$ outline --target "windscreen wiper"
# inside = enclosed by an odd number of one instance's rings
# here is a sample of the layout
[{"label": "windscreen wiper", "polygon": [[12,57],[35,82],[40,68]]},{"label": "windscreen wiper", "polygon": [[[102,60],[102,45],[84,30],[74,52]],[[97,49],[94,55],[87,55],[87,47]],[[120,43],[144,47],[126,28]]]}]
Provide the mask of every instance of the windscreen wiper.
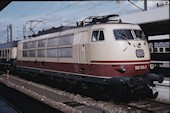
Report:
[{"label": "windscreen wiper", "polygon": [[118,36],[127,41],[127,42],[130,46],[131,44],[127,39],[127,38],[122,35],[118,34],[115,34]]}]

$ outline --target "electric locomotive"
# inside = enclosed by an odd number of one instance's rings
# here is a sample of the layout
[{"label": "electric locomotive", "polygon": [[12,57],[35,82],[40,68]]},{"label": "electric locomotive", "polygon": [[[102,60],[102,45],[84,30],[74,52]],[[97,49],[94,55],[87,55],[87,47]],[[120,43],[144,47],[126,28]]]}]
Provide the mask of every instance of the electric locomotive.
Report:
[{"label": "electric locomotive", "polygon": [[144,94],[148,91],[156,98],[157,94],[152,94],[152,89],[148,86],[154,86],[153,81],[157,81],[161,83],[163,81],[163,77],[161,75],[151,74],[150,71],[150,56],[148,44],[145,36],[142,30],[139,25],[132,24],[126,23],[122,23],[121,20],[114,20],[113,18],[119,15],[107,15],[105,16],[94,16],[87,18],[83,21],[77,22],[77,26],[62,26],[58,28],[54,28],[47,30],[40,31],[37,35],[29,38],[18,42],[17,53],[17,60],[16,69],[18,73],[26,73],[30,75],[40,74],[47,75],[58,82],[64,81],[75,85],[79,85],[85,87],[90,85],[94,85],[101,88],[102,86],[107,87],[111,87],[111,92],[116,95],[137,94]]}]

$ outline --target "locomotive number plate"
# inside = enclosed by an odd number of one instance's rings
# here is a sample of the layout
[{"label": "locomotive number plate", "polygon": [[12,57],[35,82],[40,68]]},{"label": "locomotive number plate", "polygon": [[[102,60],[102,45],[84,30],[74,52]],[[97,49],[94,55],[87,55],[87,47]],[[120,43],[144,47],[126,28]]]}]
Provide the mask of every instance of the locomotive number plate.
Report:
[{"label": "locomotive number plate", "polygon": [[135,70],[146,70],[147,69],[147,65],[136,65],[135,68]]}]

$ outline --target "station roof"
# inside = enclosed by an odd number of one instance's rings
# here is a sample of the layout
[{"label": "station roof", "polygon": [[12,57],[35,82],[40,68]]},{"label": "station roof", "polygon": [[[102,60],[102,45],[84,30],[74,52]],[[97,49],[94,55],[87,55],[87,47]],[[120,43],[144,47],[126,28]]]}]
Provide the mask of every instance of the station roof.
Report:
[{"label": "station roof", "polygon": [[159,7],[154,9],[141,12],[135,13],[130,14],[118,17],[118,19],[120,19],[124,22],[138,24],[141,26],[147,36],[161,35],[168,34],[169,34],[170,29],[169,24],[170,24],[169,17],[169,6],[165,6],[167,7]]},{"label": "station roof", "polygon": [[0,1],[0,11],[6,7],[11,1],[7,0],[4,0]]}]

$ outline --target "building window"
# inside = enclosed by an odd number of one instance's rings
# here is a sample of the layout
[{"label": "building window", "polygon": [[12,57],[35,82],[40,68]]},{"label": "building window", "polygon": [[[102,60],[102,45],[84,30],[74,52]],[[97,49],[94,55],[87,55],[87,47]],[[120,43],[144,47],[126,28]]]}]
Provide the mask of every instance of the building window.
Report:
[{"label": "building window", "polygon": [[5,51],[5,57],[9,56],[8,55],[7,48]]},{"label": "building window", "polygon": [[2,50],[2,57],[5,57],[5,50]]},{"label": "building window", "polygon": [[104,39],[104,32],[101,30],[96,30],[98,31],[93,31],[92,36],[92,42],[101,41],[105,40]]},{"label": "building window", "polygon": [[149,48],[150,53],[154,52],[152,50],[152,48]]},{"label": "building window", "polygon": [[158,48],[154,48],[154,52],[158,52]]},{"label": "building window", "polygon": [[161,51],[159,52],[163,52],[163,48],[158,49]]},{"label": "building window", "polygon": [[166,52],[170,52],[170,48],[166,48]]}]

